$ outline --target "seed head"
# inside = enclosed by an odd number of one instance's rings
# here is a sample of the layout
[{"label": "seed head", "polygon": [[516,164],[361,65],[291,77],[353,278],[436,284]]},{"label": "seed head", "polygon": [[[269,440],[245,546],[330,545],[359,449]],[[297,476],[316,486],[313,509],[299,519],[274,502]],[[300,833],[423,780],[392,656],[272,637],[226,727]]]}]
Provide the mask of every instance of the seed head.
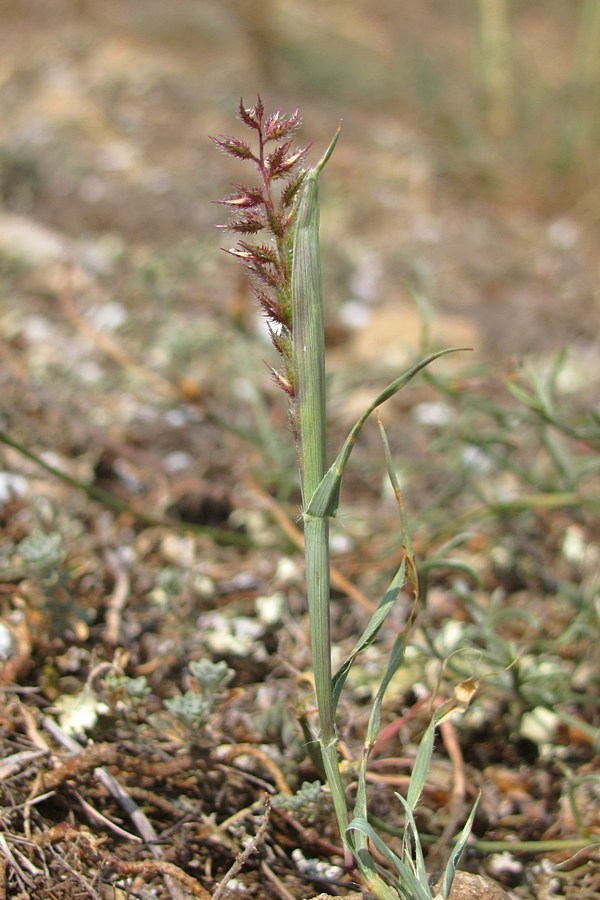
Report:
[{"label": "seed head", "polygon": [[[255,243],[242,239],[225,251],[234,257],[248,270],[253,291],[268,320],[272,342],[283,359],[281,371],[273,372],[276,381],[291,398],[295,396],[292,360],[291,260],[295,212],[294,201],[305,175],[302,163],[310,147],[292,148],[293,134],[301,124],[298,110],[288,116],[278,110],[266,116],[263,102],[259,95],[254,107],[247,109],[241,99],[238,112],[241,122],[255,133],[256,150],[250,144],[236,138],[222,135],[212,139],[220,150],[233,158],[253,161],[261,184],[251,187],[236,183],[230,196],[216,202],[227,207],[231,214],[229,222],[218,227],[246,236],[264,232],[267,241]],[[280,141],[271,151],[266,145]]]}]

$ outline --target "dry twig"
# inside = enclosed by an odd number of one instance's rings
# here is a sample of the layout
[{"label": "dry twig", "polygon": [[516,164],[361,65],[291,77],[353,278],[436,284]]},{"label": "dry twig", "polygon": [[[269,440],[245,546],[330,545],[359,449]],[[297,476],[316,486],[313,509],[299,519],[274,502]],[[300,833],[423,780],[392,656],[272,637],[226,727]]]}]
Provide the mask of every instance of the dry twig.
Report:
[{"label": "dry twig", "polygon": [[[117,801],[129,816],[141,836],[149,845],[155,864],[162,863],[163,868],[158,867],[153,871],[160,871],[163,876],[167,889],[172,900],[186,900],[178,881],[178,877],[169,869],[172,865],[161,861],[162,849],[158,844],[158,837],[152,825],[143,812],[110,773],[102,767],[96,767],[93,774]],[[49,717],[43,717],[42,726],[63,746],[79,756],[83,751],[81,745],[67,734]],[[190,877],[173,866],[179,872],[184,875],[186,879]]]},{"label": "dry twig", "polygon": [[264,768],[266,768],[273,778],[276,787],[279,792],[289,796],[293,793],[287,783],[280,769],[268,755],[258,747],[252,744],[246,743],[242,743],[220,748],[220,758],[230,761],[242,755],[248,755],[252,756],[259,761]]},{"label": "dry twig", "polygon": [[192,896],[205,900],[211,900],[211,895],[197,880],[172,863],[162,859],[134,861],[125,861],[111,854],[105,858],[105,862],[120,875],[124,876],[139,875],[146,877],[158,873],[162,875],[166,884],[172,885],[169,889],[172,897],[172,886],[173,880],[180,882]]},{"label": "dry twig", "polygon": [[106,625],[105,640],[112,645],[117,645],[120,640],[122,616],[130,593],[130,581],[129,574],[125,568],[119,554],[106,548],[104,555],[108,568],[115,580],[113,593],[108,599],[105,617]]},{"label": "dry twig", "polygon": [[219,882],[213,895],[213,900],[220,900],[227,895],[225,893],[227,883],[239,872],[250,855],[255,852],[258,846],[263,840],[270,820],[271,804],[269,795],[265,795],[265,812],[259,829],[241,853],[239,853],[234,862],[221,881]]},{"label": "dry twig", "polygon": [[281,900],[295,900],[294,896],[288,891],[266,861],[262,861],[261,866],[261,870],[277,893]]}]

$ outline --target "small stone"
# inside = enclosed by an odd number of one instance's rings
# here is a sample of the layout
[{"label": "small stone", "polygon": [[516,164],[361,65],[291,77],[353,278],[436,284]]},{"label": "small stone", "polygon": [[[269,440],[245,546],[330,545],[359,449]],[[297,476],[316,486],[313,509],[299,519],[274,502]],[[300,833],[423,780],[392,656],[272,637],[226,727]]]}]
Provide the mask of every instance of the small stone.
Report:
[{"label": "small stone", "polygon": [[[344,896],[343,900],[365,900],[365,896],[367,896],[362,893],[354,892]],[[325,893],[318,894],[313,900],[339,900],[339,896],[329,895]]]},{"label": "small stone", "polygon": [[[481,900],[482,897],[486,900],[510,900],[510,895],[497,883],[481,875],[463,872],[457,872],[455,876],[451,892],[450,891],[449,900]],[[436,890],[440,888],[441,883],[437,885]]]}]

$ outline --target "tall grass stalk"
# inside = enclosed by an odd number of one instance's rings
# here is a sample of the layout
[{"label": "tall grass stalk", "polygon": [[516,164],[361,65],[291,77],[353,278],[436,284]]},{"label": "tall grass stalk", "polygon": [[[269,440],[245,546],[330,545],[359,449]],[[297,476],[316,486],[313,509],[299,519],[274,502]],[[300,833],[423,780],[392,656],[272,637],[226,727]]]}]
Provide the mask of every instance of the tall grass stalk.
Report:
[{"label": "tall grass stalk", "polygon": [[480,62],[485,94],[487,125],[491,134],[496,137],[503,137],[511,131],[514,123],[514,99],[512,43],[508,0],[479,0],[479,20]]},{"label": "tall grass stalk", "polygon": [[[418,586],[403,506],[399,504],[405,556],[386,593],[346,661],[334,675],[331,662],[329,520],[337,512],[342,476],[356,439],[370,415],[430,362],[448,351],[440,351],[419,362],[385,388],[359,418],[332,465],[327,469],[324,315],[319,243],[319,178],[339,138],[339,129],[318,164],[309,170],[299,169],[308,148],[293,150],[291,136],[299,124],[298,112],[287,118],[278,111],[266,117],[260,96],[254,108],[246,109],[240,101],[239,114],[243,123],[257,134],[258,151],[238,139],[223,136],[212,139],[222,151],[235,158],[253,161],[262,183],[257,189],[237,184],[235,193],[221,202],[234,212],[227,228],[244,236],[266,231],[271,235],[269,244],[250,242],[244,237],[229,252],[240,260],[251,274],[254,291],[268,318],[273,342],[282,359],[282,367],[272,375],[290,398],[291,423],[297,450],[303,509],[307,595],[310,623],[310,636],[318,714],[318,730],[313,739],[330,791],[347,863],[357,867],[364,883],[378,900],[431,897],[413,812],[423,789],[433,747],[435,720],[430,725],[420,747],[406,800],[398,798],[407,818],[401,858],[390,851],[368,822],[366,776],[369,754],[377,736],[384,692],[404,657],[404,635],[397,638],[372,707],[360,769],[352,821],[349,812],[337,751],[336,708],[346,677],[357,656],[371,645],[404,584],[409,582],[417,599]],[[449,894],[457,860],[469,834],[472,813],[447,866],[440,898]],[[388,473],[396,495],[400,496],[385,435],[382,431]],[[375,846],[392,871],[381,869],[369,847]],[[269,144],[284,141],[271,151]]]},{"label": "tall grass stalk", "polygon": [[329,520],[327,516],[312,515],[308,510],[310,501],[325,475],[327,458],[326,443],[326,408],[324,315],[319,245],[319,175],[330,157],[339,136],[339,128],[324,156],[305,176],[296,213],[292,268],[292,334],[298,455],[303,509],[307,595],[309,611],[311,648],[319,719],[318,740],[324,772],[330,787],[340,834],[344,835],[348,822],[347,809],[337,756],[334,701],[331,688],[332,678],[330,625],[330,581]]}]

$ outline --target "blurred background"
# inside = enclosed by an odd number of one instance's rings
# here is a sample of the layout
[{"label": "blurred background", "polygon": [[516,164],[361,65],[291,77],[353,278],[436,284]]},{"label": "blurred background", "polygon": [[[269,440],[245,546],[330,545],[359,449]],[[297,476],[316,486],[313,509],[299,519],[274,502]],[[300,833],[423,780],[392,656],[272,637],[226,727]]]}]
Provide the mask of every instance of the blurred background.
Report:
[{"label": "blurred background", "polygon": [[366,361],[418,341],[425,303],[441,340],[472,345],[480,355],[513,365],[515,358],[576,342],[585,354],[594,344],[600,320],[598,288],[600,12],[599,0],[475,0],[402,2],[398,0],[260,0],[13,0],[0,11],[0,236],[4,329],[9,336],[19,330],[20,301],[25,295],[35,304],[54,295],[62,282],[56,265],[75,265],[77,296],[86,309],[102,301],[95,324],[137,331],[176,311],[191,320],[214,315],[249,316],[241,273],[219,249],[223,237],[212,227],[224,217],[210,201],[227,193],[232,180],[248,180],[252,173],[216,152],[207,135],[242,133],[235,116],[240,95],[251,105],[259,92],[268,108],[300,109],[305,124],[298,141],[313,141],[316,159],[342,118],[344,134],[324,180],[323,239],[331,339],[353,358]]}]

